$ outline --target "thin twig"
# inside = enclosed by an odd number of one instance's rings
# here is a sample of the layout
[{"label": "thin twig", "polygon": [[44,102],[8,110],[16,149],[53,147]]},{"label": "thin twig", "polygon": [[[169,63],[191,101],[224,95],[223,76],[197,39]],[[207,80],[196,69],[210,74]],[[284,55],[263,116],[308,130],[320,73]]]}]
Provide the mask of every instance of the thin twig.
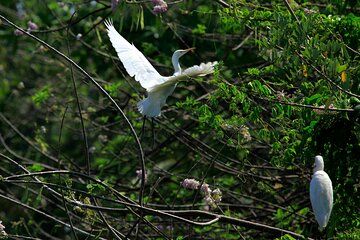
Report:
[{"label": "thin twig", "polygon": [[[91,168],[90,165],[90,155],[88,142],[87,135],[83,118],[81,105],[80,102],[76,84],[75,81],[74,73],[73,69],[72,64],[69,64],[71,78],[75,97],[81,124],[82,131],[84,143],[85,160],[87,169],[87,174],[90,175]],[[68,55],[71,56],[70,46],[69,41],[69,30],[71,25],[72,17],[74,16],[75,12],[74,13],[71,18],[70,21],[69,27],[67,29],[67,47]]]},{"label": "thin twig", "polygon": [[[245,220],[217,214],[203,211],[195,210],[174,211],[168,210],[158,210],[147,207],[141,206],[140,205],[130,201],[127,202],[121,201],[118,202],[129,207],[137,208],[143,212],[154,215],[168,217],[193,225],[200,226],[206,226],[211,225],[216,222],[228,223],[253,229],[269,232],[280,235],[284,234],[288,234],[297,237],[303,238],[303,236],[299,234],[286,230],[263,224],[253,222]],[[60,171],[51,171],[30,173],[10,176],[3,178],[6,180],[26,177],[31,176],[38,176],[56,174],[60,174],[81,175],[84,177],[90,177],[86,175],[65,170]],[[77,201],[73,201],[69,199],[65,199],[70,203],[80,207],[96,210],[99,210],[112,212],[123,211],[123,209],[107,207],[101,207],[82,203]],[[209,218],[213,219],[205,222],[194,221],[181,217],[184,216],[200,217]],[[106,186],[100,181],[93,179],[95,181]]]},{"label": "thin twig", "polygon": [[300,21],[299,20],[292,9],[288,1],[289,0],[284,0],[282,1],[286,4],[285,5],[291,14],[294,19],[296,20],[299,25],[300,25]]},{"label": "thin twig", "polygon": [[[0,198],[2,198],[25,208],[33,211],[60,224],[69,228],[71,228],[72,227],[68,224],[46,213],[30,206],[19,201],[15,199],[13,199],[2,194],[0,194]],[[74,227],[75,230],[81,233],[94,238],[106,240],[107,239],[97,236],[96,236],[83,230],[76,227]]]},{"label": "thin twig", "polygon": [[[87,72],[71,59],[53,47],[47,43],[40,39],[23,29],[19,27],[5,17],[0,14],[0,19],[1,19],[20,31],[48,48],[71,64],[82,73],[101,91],[111,102],[122,116],[126,122],[129,127],[131,132],[135,139],[137,145],[139,149],[139,158],[141,167],[144,175],[145,173],[145,163],[143,150],[139,139],[131,123],[122,110],[115,101],[97,81],[90,76]],[[141,182],[141,186],[139,196],[139,204],[142,205],[143,203],[144,186],[145,182],[144,176]]]}]

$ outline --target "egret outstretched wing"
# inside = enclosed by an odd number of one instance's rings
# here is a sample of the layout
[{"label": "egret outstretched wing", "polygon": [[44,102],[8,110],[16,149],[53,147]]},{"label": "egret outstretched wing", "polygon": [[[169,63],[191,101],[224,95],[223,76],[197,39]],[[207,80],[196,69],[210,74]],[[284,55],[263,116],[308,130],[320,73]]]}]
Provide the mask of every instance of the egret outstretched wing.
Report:
[{"label": "egret outstretched wing", "polygon": [[105,23],[110,40],[126,70],[131,77],[135,77],[135,80],[140,82],[141,86],[147,89],[151,88],[160,83],[163,82],[163,77],[156,70],[141,52],[132,44],[131,44],[118,33],[114,27],[112,21],[105,21]]},{"label": "egret outstretched wing", "polygon": [[[179,81],[186,80],[190,78],[200,76],[204,76],[210,74],[214,72],[214,67],[217,63],[216,61],[214,62],[201,63],[200,65],[195,65],[182,71],[180,74],[169,77],[164,78],[162,83],[157,86],[157,87],[164,86],[173,85],[179,82]],[[152,88],[148,89],[151,90],[151,89]]]},{"label": "egret outstretched wing", "polygon": [[202,63],[199,65],[195,65],[191,67],[184,70],[181,74],[181,75],[185,75],[187,77],[204,76],[206,75],[214,72],[214,67],[217,63],[216,61],[214,62]]}]

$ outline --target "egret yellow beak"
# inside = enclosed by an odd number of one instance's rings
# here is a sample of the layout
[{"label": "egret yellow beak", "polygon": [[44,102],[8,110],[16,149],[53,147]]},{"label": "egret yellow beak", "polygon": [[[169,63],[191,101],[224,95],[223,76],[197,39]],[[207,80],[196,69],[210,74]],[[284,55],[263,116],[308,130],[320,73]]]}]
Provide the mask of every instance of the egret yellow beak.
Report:
[{"label": "egret yellow beak", "polygon": [[194,48],[183,49],[175,51],[176,52],[179,54],[179,58],[180,57],[184,55],[190,51],[192,51],[196,48],[192,47]]},{"label": "egret yellow beak", "polygon": [[184,49],[183,51],[187,52],[192,51],[196,49],[195,47],[191,47],[193,48]]}]

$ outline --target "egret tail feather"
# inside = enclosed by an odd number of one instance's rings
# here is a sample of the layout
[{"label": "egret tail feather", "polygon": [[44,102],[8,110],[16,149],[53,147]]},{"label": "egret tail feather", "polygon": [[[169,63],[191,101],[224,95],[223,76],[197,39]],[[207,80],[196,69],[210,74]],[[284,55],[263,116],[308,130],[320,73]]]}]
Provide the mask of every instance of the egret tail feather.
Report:
[{"label": "egret tail feather", "polygon": [[140,113],[145,116],[152,117],[156,117],[161,115],[161,109],[160,102],[158,101],[153,101],[148,97],[138,102],[137,107]]}]

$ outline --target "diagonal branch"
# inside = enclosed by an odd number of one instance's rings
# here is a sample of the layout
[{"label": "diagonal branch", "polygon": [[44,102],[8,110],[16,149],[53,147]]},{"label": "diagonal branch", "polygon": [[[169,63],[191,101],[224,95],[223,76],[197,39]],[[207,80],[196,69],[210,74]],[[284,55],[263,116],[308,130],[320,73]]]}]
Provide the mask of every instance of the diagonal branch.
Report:
[{"label": "diagonal branch", "polygon": [[[0,14],[0,19],[6,22],[13,27],[45,46],[58,55],[68,62],[72,65],[88,78],[99,90],[99,91],[103,93],[115,107],[122,116],[126,122],[129,127],[138,147],[139,151],[139,158],[142,171],[145,173],[145,162],[143,150],[139,139],[131,123],[122,110],[115,101],[98,82],[87,73],[87,72],[71,59],[61,52],[44,41],[35,36],[21,28],[16,25],[5,17]],[[145,182],[142,178],[140,191],[139,196],[139,204],[142,205],[143,203],[143,196]]]}]

